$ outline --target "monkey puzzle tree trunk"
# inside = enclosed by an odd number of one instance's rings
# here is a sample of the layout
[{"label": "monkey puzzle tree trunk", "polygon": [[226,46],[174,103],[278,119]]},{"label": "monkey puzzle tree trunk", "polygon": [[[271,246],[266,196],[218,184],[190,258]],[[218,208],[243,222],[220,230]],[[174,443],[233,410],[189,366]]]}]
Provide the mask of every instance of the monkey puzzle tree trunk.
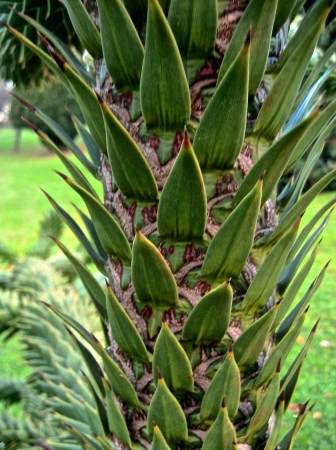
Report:
[{"label": "monkey puzzle tree trunk", "polygon": [[[139,369],[139,363],[131,363],[128,358],[122,355],[114,337],[114,325],[109,323],[110,349],[111,354],[134,387],[141,402],[147,407],[154,401],[152,385],[153,381],[160,387],[160,370],[166,369],[164,358],[181,358],[180,365],[186,364],[186,381],[179,386],[174,386],[174,373],[164,378],[170,389],[180,391],[180,401],[183,391],[189,392],[181,402],[185,417],[190,419],[191,425],[189,429],[194,436],[189,445],[182,444],[177,448],[193,448],[199,440],[204,441],[209,425],[204,425],[207,417],[210,424],[216,416],[209,405],[204,408],[210,410],[199,414],[202,397],[199,392],[207,392],[212,377],[207,375],[208,369],[217,361],[223,359],[223,348],[217,350],[217,344],[226,330],[226,335],[234,344],[252,322],[253,313],[249,318],[244,318],[245,323],[243,327],[241,318],[233,316],[224,327],[214,319],[217,312],[216,305],[207,315],[208,327],[213,320],[219,329],[212,329],[209,338],[202,336],[195,340],[195,330],[191,327],[189,343],[198,344],[196,352],[190,348],[186,350],[193,363],[193,367],[183,360],[184,351],[179,343],[187,315],[178,308],[174,308],[175,299],[166,300],[166,306],[158,307],[155,302],[150,301],[150,288],[160,291],[160,281],[154,277],[163,277],[159,270],[148,275],[147,286],[143,285],[143,275],[139,275],[139,293],[135,285],[137,277],[134,271],[145,271],[145,261],[148,256],[148,265],[152,264],[152,258],[158,258],[147,239],[152,238],[174,274],[177,290],[169,295],[176,295],[188,310],[197,305],[202,297],[214,287],[234,273],[237,277],[241,269],[245,285],[249,286],[258,270],[251,254],[246,262],[235,269],[212,279],[205,276],[195,283],[186,281],[191,274],[202,266],[207,244],[201,243],[204,227],[209,238],[214,238],[218,232],[224,216],[217,218],[213,211],[216,206],[227,199],[231,201],[239,186],[241,179],[245,178],[254,164],[253,150],[248,142],[243,145],[241,133],[233,137],[237,150],[238,164],[233,168],[235,158],[231,156],[231,161],[220,161],[220,165],[210,163],[206,188],[209,193],[206,207],[206,224],[200,225],[201,231],[193,235],[189,230],[183,237],[183,231],[171,232],[169,212],[162,213],[161,228],[168,231],[161,233],[163,237],[156,237],[158,225],[157,218],[159,205],[157,201],[147,202],[126,199],[123,191],[117,187],[119,182],[117,173],[113,175],[111,169],[114,165],[112,150],[107,149],[107,153],[101,154],[101,172],[104,191],[104,202],[109,211],[117,218],[129,242],[133,243],[133,259],[137,258],[134,248],[138,249],[140,261],[132,261],[136,268],[132,269],[133,281],[130,281],[121,262],[108,256],[108,269],[110,282],[115,296],[135,325],[140,336],[148,349],[157,349],[161,342],[162,351],[169,354],[159,356],[154,352],[154,359],[152,369],[146,365]],[[186,134],[183,138],[183,123],[174,124],[167,129],[154,126],[153,132],[146,131],[144,125],[146,118],[141,113],[139,102],[139,92],[126,89],[123,93],[116,93],[114,81],[105,66],[106,61],[102,57],[95,60],[96,78],[96,89],[103,107],[105,124],[112,120],[105,108],[109,108],[132,138],[144,156],[154,176],[163,201],[167,180],[182,145],[181,158],[185,158],[184,165],[192,165],[191,144]],[[209,52],[203,52],[202,60],[189,49],[183,62],[189,80],[191,133],[195,132],[218,81],[220,65],[228,47],[233,33],[246,7],[240,2],[228,2],[219,12],[216,29],[211,30],[215,44],[215,57]],[[132,415],[127,414],[127,423],[132,439],[138,441],[146,448],[150,448],[149,442],[155,432],[148,420],[154,419],[155,422],[164,422],[164,418],[158,417],[153,413],[146,417],[144,412],[133,410]],[[242,427],[249,422],[255,411],[256,399],[249,400],[248,395],[236,406],[229,405],[231,418],[239,411],[240,418],[237,427]],[[268,198],[263,209],[263,218],[258,219],[257,232],[261,237],[265,231],[275,227],[276,219],[272,200]],[[248,55],[250,44],[250,34],[233,76],[244,79],[248,71]],[[185,180],[180,181],[176,180],[169,185],[171,192],[167,194],[171,203],[183,201],[177,197],[183,194]],[[226,295],[229,303],[242,297],[241,289],[226,285],[218,294],[222,302]],[[260,109],[267,94],[267,90],[263,82],[259,86],[255,86],[256,93],[253,101],[254,107]],[[277,46],[271,57],[273,62],[277,59],[285,45],[285,33],[281,28],[275,39]],[[155,2],[149,2],[155,6],[149,13],[148,20],[157,15],[153,20],[162,21],[160,9]],[[89,1],[87,8],[94,22],[100,28],[98,12]],[[258,40],[269,40],[270,27],[255,31]],[[174,430],[164,430],[168,442],[182,441],[181,436],[175,437]],[[258,431],[263,425],[266,435],[271,434],[274,424],[273,418],[265,429],[265,423],[254,428]],[[250,126],[255,122],[255,114],[252,108],[252,113],[244,114],[243,121],[247,120]],[[264,365],[260,355],[254,371],[260,373]],[[196,182],[192,193],[199,202],[205,201],[201,194],[197,199],[198,187]],[[153,40],[165,39],[160,34],[162,30],[158,29],[155,37],[147,39],[154,46]],[[253,193],[255,205],[260,203],[260,187]],[[275,312],[274,300],[271,296],[265,308]],[[270,354],[275,339],[270,335],[266,356]],[[253,221],[241,234],[240,238],[244,239],[248,229],[253,230],[256,216]],[[108,15],[104,2],[98,2],[102,15]],[[253,448],[248,444],[236,443],[235,448],[243,449]],[[115,448],[126,449],[119,439],[114,439]],[[212,400],[216,403],[221,402],[219,389]],[[104,40],[107,24],[102,24],[101,33]],[[110,146],[118,145],[111,135]],[[238,94],[244,96],[247,103],[247,92],[242,91]],[[227,431],[232,443],[237,439]],[[122,401],[121,407],[126,414],[127,407]],[[170,24],[174,30],[174,19],[173,12]],[[147,439],[143,432],[146,425],[148,430]],[[106,40],[105,47],[114,45]],[[167,336],[165,344],[157,339],[164,341],[164,332]],[[194,213],[190,211],[193,220],[197,221]],[[145,47],[144,67],[147,64]],[[105,55],[108,59],[108,51],[104,46]],[[143,91],[141,96],[146,98],[147,92]],[[197,42],[192,42],[189,46],[197,46]],[[240,102],[239,98],[233,98],[233,102]],[[198,204],[197,214],[202,214]],[[232,389],[239,389],[233,382]],[[180,44],[183,50],[183,35]],[[151,101],[160,101],[154,96]],[[184,205],[185,209],[189,210],[190,205]],[[104,16],[104,22],[108,22],[108,18]],[[207,160],[203,167],[207,170]],[[183,222],[178,226],[183,230]],[[161,23],[158,28],[167,26]],[[182,215],[181,222],[185,219],[181,210]],[[164,416],[168,411],[161,411]],[[158,77],[157,84],[162,81]],[[209,296],[209,304],[213,301]],[[246,255],[241,256],[246,260]],[[240,84],[246,84],[245,80]],[[177,184],[174,189],[173,183]]]}]

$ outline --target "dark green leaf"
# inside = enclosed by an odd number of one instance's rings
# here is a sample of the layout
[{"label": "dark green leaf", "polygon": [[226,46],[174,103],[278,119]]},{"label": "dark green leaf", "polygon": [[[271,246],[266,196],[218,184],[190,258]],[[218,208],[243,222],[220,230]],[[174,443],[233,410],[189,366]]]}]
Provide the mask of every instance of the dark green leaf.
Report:
[{"label": "dark green leaf", "polygon": [[130,356],[135,360],[140,361],[145,363],[149,361],[149,356],[144,343],[135,326],[130,318],[115,296],[109,284],[107,286],[106,307],[113,337],[121,351]]},{"label": "dark green leaf", "polygon": [[96,252],[87,238],[81,229],[72,217],[48,194],[43,190],[42,190],[53,207],[60,216],[65,222],[72,231],[79,241],[83,246],[98,269],[104,274],[106,273],[105,265],[106,261]]},{"label": "dark green leaf", "polygon": [[215,169],[232,168],[242,147],[245,133],[248,98],[248,75],[250,48],[250,34],[240,50],[236,59],[235,59],[218,86],[204,113],[196,132],[193,145],[202,169]]},{"label": "dark green leaf", "polygon": [[101,153],[98,146],[94,140],[91,135],[87,130],[85,125],[70,111],[69,112],[72,120],[80,137],[81,137],[86,148],[89,154],[92,161],[96,167],[101,167]]},{"label": "dark green leaf", "polygon": [[206,58],[213,54],[217,28],[217,0],[210,0],[205,3],[203,0],[189,1],[182,2],[178,0],[172,0],[169,8],[168,21],[174,34],[175,38],[181,54],[188,80],[194,81],[197,70],[203,65]]},{"label": "dark green leaf", "polygon": [[158,192],[155,179],[151,170],[145,158],[127,131],[110,110],[105,102],[100,99],[100,104],[104,119],[107,139],[107,150],[113,173],[116,183],[124,196],[134,198],[139,201],[157,201],[158,196]]},{"label": "dark green leaf", "polygon": [[115,434],[122,444],[128,447],[128,448],[132,448],[129,432],[123,415],[117,405],[117,402],[113,392],[110,387],[106,379],[103,376],[102,381],[105,392],[105,397],[108,420],[110,431]]},{"label": "dark green leaf", "polygon": [[219,81],[224,77],[237,55],[246,37],[248,31],[251,26],[252,31],[251,54],[249,73],[249,94],[254,95],[260,83],[265,71],[270,45],[273,24],[277,3],[272,0],[252,0],[249,3],[241,19],[240,19],[225,55],[220,70],[219,77]]},{"label": "dark green leaf", "polygon": [[272,413],[276,403],[279,391],[280,383],[280,361],[278,367],[275,374],[272,379],[266,391],[263,395],[261,399],[253,416],[252,417],[248,426],[247,432],[248,436],[249,434],[258,432],[268,421]]},{"label": "dark green leaf", "polygon": [[92,136],[102,152],[106,153],[106,137],[103,118],[98,99],[91,87],[65,62],[62,67],[67,79],[70,84],[85,119],[85,121],[88,126]]},{"label": "dark green leaf", "polygon": [[157,387],[151,401],[148,412],[147,421],[147,431],[149,436],[153,436],[154,428],[153,422],[155,422],[160,429],[166,441],[170,444],[176,442],[186,441],[188,437],[188,431],[186,418],[182,409],[179,403],[172,393],[169,390],[163,378],[159,376]]},{"label": "dark green leaf", "polygon": [[[313,15],[314,20],[305,39],[300,42],[299,45],[288,54],[288,59],[277,77],[261,108],[253,130],[254,134],[267,140],[273,140],[285,122],[291,110],[304,75],[309,61],[313,52],[318,38],[323,28],[324,23],[330,9],[326,4],[330,0],[322,0]],[[286,91],[286,95],[282,94]]]},{"label": "dark green leaf", "polygon": [[217,371],[204,396],[202,401],[200,414],[202,419],[215,420],[220,412],[222,399],[224,396],[226,399],[227,413],[229,417],[233,418],[237,412],[240,400],[241,387],[240,386],[241,381],[239,369],[235,361],[232,349],[227,352],[226,358]]},{"label": "dark green leaf", "polygon": [[104,206],[104,205],[95,198],[89,193],[67,176],[60,174],[70,187],[76,191],[81,196],[87,207],[103,247],[107,254],[117,256],[122,261],[129,265],[131,259],[131,249],[126,237],[119,225],[114,218]]},{"label": "dark green leaf", "polygon": [[123,91],[128,91],[139,90],[141,71],[144,53],[143,46],[133,23],[124,5],[121,0],[97,0],[99,12],[100,22],[100,27],[103,50],[107,68],[117,88]]},{"label": "dark green leaf", "polygon": [[265,173],[263,180],[263,186],[261,203],[261,207],[271,195],[276,187],[278,182],[286,167],[289,159],[294,151],[296,145],[300,140],[316,117],[319,111],[314,111],[309,117],[287,133],[271,146],[256,163],[249,172],[245,179],[244,179],[233,200],[233,204],[236,205],[247,195],[260,177]]},{"label": "dark green leaf", "polygon": [[296,225],[287,233],[281,239],[270,251],[256,275],[253,279],[247,291],[241,306],[242,309],[250,310],[253,309],[257,310],[264,306],[272,293],[284,267],[286,260],[299,226],[300,221],[297,221]]},{"label": "dark green leaf", "polygon": [[84,286],[91,298],[96,308],[102,319],[106,321],[107,315],[105,305],[105,295],[103,290],[97,280],[92,274],[86,266],[77,258],[58,240],[52,237],[51,237],[56,244],[69,260],[78,274]]},{"label": "dark green leaf", "polygon": [[93,57],[98,58],[103,56],[100,37],[98,30],[92,20],[84,5],[81,0],[62,0],[67,9],[72,23],[77,35],[84,47],[86,49],[90,52]]},{"label": "dark green leaf", "polygon": [[233,349],[236,362],[240,367],[246,365],[255,363],[262,350],[272,325],[278,305],[277,302],[271,309],[249,327],[235,342],[233,346]]},{"label": "dark green leaf", "polygon": [[211,243],[207,251],[200,273],[200,278],[208,280],[212,282],[221,282],[230,277],[237,277],[243,268],[251,249],[254,237],[256,222],[258,217],[262,192],[262,182],[260,179],[249,193],[233,211],[218,231]]},{"label": "dark green leaf", "polygon": [[229,418],[228,412],[224,401],[215,421],[210,428],[206,435],[202,448],[204,450],[232,450],[233,444],[236,440],[235,430]]},{"label": "dark green leaf", "polygon": [[328,262],[310,286],[305,294],[292,310],[285,318],[278,328],[276,333],[277,339],[281,339],[288,331],[294,323],[307,307],[312,297],[322,283],[324,276],[330,262]]},{"label": "dark green leaf", "polygon": [[336,169],[334,169],[317,182],[307,191],[289,211],[281,221],[274,231],[270,235],[265,238],[259,240],[257,245],[267,245],[274,244],[295,222],[311,203],[316,196],[336,177]]},{"label": "dark green leaf", "polygon": [[151,448],[151,450],[170,450],[170,448],[167,443],[162,433],[157,425],[154,425],[154,436]]},{"label": "dark green leaf", "polygon": [[164,186],[160,199],[158,211],[158,229],[160,236],[168,237],[172,237],[179,241],[186,241],[196,239],[202,239],[204,233],[206,221],[206,197],[204,185],[200,169],[188,136],[185,132],[185,135],[182,146]]},{"label": "dark green leaf", "polygon": [[149,0],[145,53],[140,84],[141,106],[147,129],[155,131],[176,131],[182,128],[188,122],[190,114],[190,107],[189,90],[187,81],[179,51],[171,30],[160,6],[157,0]]},{"label": "dark green leaf", "polygon": [[176,283],[173,275],[164,259],[158,249],[138,230],[133,244],[132,273],[132,278],[136,295],[141,302],[162,306],[170,307],[176,305],[178,301],[178,295]]},{"label": "dark green leaf", "polygon": [[233,293],[229,282],[225,282],[205,295],[196,305],[190,314],[183,328],[183,339],[191,341],[197,344],[205,342],[208,343],[218,342],[222,339],[230,322],[232,299]]},{"label": "dark green leaf", "polygon": [[165,380],[167,387],[172,391],[185,391],[192,392],[194,384],[192,367],[186,354],[183,348],[175,336],[170,330],[167,324],[164,322],[155,344],[152,364],[154,377],[154,382],[158,384],[158,374],[157,369],[159,368]]},{"label": "dark green leaf", "polygon": [[275,373],[278,362],[281,357],[282,364],[284,364],[288,355],[296,341],[296,340],[300,333],[303,325],[306,314],[302,314],[301,316],[294,325],[275,347],[274,346],[265,364],[259,374],[253,386],[254,389],[258,389],[262,387]]}]

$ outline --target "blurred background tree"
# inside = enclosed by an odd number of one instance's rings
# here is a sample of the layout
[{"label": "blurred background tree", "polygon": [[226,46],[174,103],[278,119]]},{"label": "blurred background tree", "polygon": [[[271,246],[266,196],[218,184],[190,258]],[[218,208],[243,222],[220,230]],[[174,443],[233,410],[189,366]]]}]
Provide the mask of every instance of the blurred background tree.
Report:
[{"label": "blurred background tree", "polygon": [[[83,120],[81,112],[77,102],[70,95],[63,85],[55,80],[43,86],[43,89],[19,87],[15,87],[12,92],[22,98],[28,103],[41,110],[52,119],[57,122],[72,139],[76,137],[77,133],[69,114],[66,109],[67,108],[81,120]],[[28,126],[21,118],[22,116],[28,120],[50,137],[61,150],[64,146],[60,139],[55,134],[50,131],[49,127],[42,122],[36,115],[31,112],[16,99],[13,98],[9,117],[12,125],[16,130],[16,138],[13,152],[19,152],[20,148],[20,140],[21,130]]]}]

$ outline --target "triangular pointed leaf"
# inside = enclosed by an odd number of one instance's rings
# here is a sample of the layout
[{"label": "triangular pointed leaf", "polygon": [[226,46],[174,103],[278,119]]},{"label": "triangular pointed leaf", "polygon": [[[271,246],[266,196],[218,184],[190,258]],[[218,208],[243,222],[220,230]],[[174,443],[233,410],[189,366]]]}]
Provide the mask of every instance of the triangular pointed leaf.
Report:
[{"label": "triangular pointed leaf", "polygon": [[114,392],[125,400],[129,404],[139,409],[141,405],[134,388],[119,367],[109,355],[97,338],[86,330],[85,328],[74,319],[58,310],[50,304],[45,303],[45,305],[65,322],[78,332],[82,337],[84,339],[95,349],[102,359],[107,377]]},{"label": "triangular pointed leaf", "polygon": [[161,431],[166,441],[170,444],[176,442],[186,441],[188,437],[188,431],[186,418],[182,409],[179,403],[172,393],[169,390],[163,378],[159,376],[157,387],[151,401],[148,412],[147,421],[147,431],[150,436],[152,436],[154,431],[153,421],[157,424]]},{"label": "triangular pointed leaf", "polygon": [[271,195],[284,171],[295,147],[316,117],[319,111],[312,114],[305,120],[298,125],[283,136],[276,142],[272,146],[256,163],[249,172],[239,188],[233,200],[233,204],[236,205],[245,197],[261,176],[265,173],[263,180],[263,189],[261,203],[262,206]]},{"label": "triangular pointed leaf", "polygon": [[132,448],[129,432],[123,415],[117,405],[117,402],[113,392],[110,387],[106,379],[103,376],[102,381],[105,392],[105,398],[108,421],[109,427],[111,432],[117,436],[121,443],[129,448]]},{"label": "triangular pointed leaf", "polygon": [[235,59],[218,86],[204,113],[196,132],[193,145],[202,169],[215,169],[232,168],[237,157],[242,148],[246,125],[246,119],[248,99],[248,78],[250,43],[250,35],[249,35],[242,47],[236,59]]},{"label": "triangular pointed leaf", "polygon": [[224,401],[215,421],[210,428],[206,435],[202,448],[202,450],[232,450],[233,444],[236,440],[236,436],[234,428],[229,418],[228,412]]},{"label": "triangular pointed leaf", "polygon": [[257,310],[264,306],[274,289],[284,267],[286,260],[294,239],[296,235],[299,224],[299,220],[296,225],[274,246],[267,256],[261,267],[252,281],[247,291],[242,304],[242,309],[250,310],[253,309]]},{"label": "triangular pointed leaf", "polygon": [[205,295],[196,305],[190,314],[183,328],[183,339],[191,341],[197,344],[205,342],[208,343],[218,342],[222,339],[230,322],[233,292],[229,282],[225,282]]},{"label": "triangular pointed leaf", "polygon": [[107,254],[115,255],[128,265],[131,259],[131,249],[126,237],[119,225],[114,218],[104,206],[101,202],[100,202],[88,192],[68,177],[65,175],[60,174],[67,184],[71,187],[81,196],[87,207],[103,247]]},{"label": "triangular pointed leaf", "polygon": [[105,265],[106,261],[95,251],[92,245],[76,222],[56,201],[48,194],[42,189],[43,194],[44,193],[51,204],[56,211],[65,222],[72,231],[79,241],[83,246],[98,269],[104,274],[106,273]]},{"label": "triangular pointed leaf", "polygon": [[171,30],[165,17],[158,0],[149,0],[145,53],[140,84],[141,106],[147,129],[159,131],[176,131],[182,128],[188,122],[190,114],[189,88],[178,48]]},{"label": "triangular pointed leaf", "polygon": [[86,49],[90,52],[93,57],[98,58],[103,55],[99,31],[93,22],[83,3],[79,0],[62,0],[67,9],[72,23],[77,35],[84,47]]},{"label": "triangular pointed leaf", "polygon": [[154,434],[151,450],[170,450],[170,448],[165,439],[161,431],[157,425],[154,425]]},{"label": "triangular pointed leaf", "polygon": [[288,314],[280,325],[276,333],[278,339],[280,339],[286,334],[293,324],[307,307],[312,297],[322,283],[325,274],[329,264],[328,262],[310,286],[305,294],[302,298],[296,305],[289,314]]},{"label": "triangular pointed leaf", "polygon": [[188,80],[194,81],[197,70],[202,66],[207,57],[212,55],[214,50],[214,46],[217,28],[217,0],[213,0],[205,2],[201,0],[182,2],[178,0],[172,0],[169,8],[168,21],[174,34],[175,38],[181,54]]},{"label": "triangular pointed leaf", "polygon": [[103,118],[100,106],[97,97],[92,89],[67,63],[62,64],[62,69],[75,94],[76,98],[92,136],[102,152],[106,153],[106,137]]},{"label": "triangular pointed leaf", "polygon": [[124,5],[121,0],[97,0],[100,20],[100,27],[104,56],[107,68],[117,88],[123,91],[128,91],[139,90],[141,71],[144,53],[143,46],[133,23]]},{"label": "triangular pointed leaf", "polygon": [[[291,110],[304,75],[309,61],[313,52],[318,38],[323,28],[324,23],[330,9],[326,4],[330,0],[324,0],[318,3],[322,6],[315,18],[314,23],[309,31],[309,36],[298,45],[289,56],[289,58],[277,77],[266,99],[261,108],[253,130],[254,134],[267,140],[273,140],[285,122]],[[282,94],[286,91],[286,95]]]},{"label": "triangular pointed leaf", "polygon": [[280,362],[276,371],[266,391],[262,397],[253,416],[252,417],[247,430],[247,434],[255,433],[259,431],[268,421],[272,413],[276,403],[279,391],[280,385]]},{"label": "triangular pointed leaf", "polygon": [[278,305],[277,302],[270,310],[250,326],[235,342],[233,346],[233,349],[236,362],[240,367],[246,365],[255,363],[255,362],[260,354],[267,338],[273,322]]},{"label": "triangular pointed leaf", "polygon": [[120,303],[117,300],[110,286],[107,283],[107,291],[106,306],[113,337],[121,351],[130,356],[135,360],[147,363],[149,358],[145,345],[135,326]]},{"label": "triangular pointed leaf", "polygon": [[132,273],[132,278],[136,294],[139,300],[145,303],[153,304],[157,306],[164,306],[168,307],[177,305],[178,297],[177,286],[173,275],[164,259],[158,249],[138,230],[133,244]]},{"label": "triangular pointed leaf", "polygon": [[240,400],[241,387],[240,386],[241,381],[239,369],[235,361],[232,349],[227,352],[226,358],[217,371],[204,396],[202,401],[200,414],[202,419],[215,420],[219,413],[221,408],[221,400],[224,396],[226,399],[226,403],[228,416],[233,419],[233,418],[237,412]]},{"label": "triangular pointed leaf", "polygon": [[321,234],[324,230],[328,222],[331,213],[331,211],[322,223],[302,247],[298,253],[295,257],[284,269],[277,284],[280,295],[283,295],[294,276],[301,263],[317,239]]},{"label": "triangular pointed leaf", "polygon": [[98,146],[87,129],[84,123],[83,123],[70,111],[68,111],[79,136],[81,137],[93,163],[97,167],[101,167],[101,153]]},{"label": "triangular pointed leaf", "polygon": [[134,198],[139,201],[156,201],[158,197],[158,192],[155,179],[149,166],[145,158],[127,131],[112,113],[105,102],[99,99],[101,108],[103,114],[107,139],[107,150],[113,173],[116,183],[124,196]]},{"label": "triangular pointed leaf", "polygon": [[274,374],[276,370],[278,362],[281,358],[282,363],[284,364],[288,355],[296,341],[302,328],[306,314],[302,314],[295,324],[288,332],[278,344],[272,350],[265,364],[261,370],[253,386],[256,389],[258,389],[264,385]]},{"label": "triangular pointed leaf", "polygon": [[318,244],[301,270],[294,280],[292,282],[286,291],[283,299],[280,305],[275,318],[272,328],[275,329],[280,323],[287,313],[292,303],[300,289],[308,274],[315,260],[316,255],[320,244]]},{"label": "triangular pointed leaf", "polygon": [[186,241],[196,239],[202,239],[204,233],[206,221],[206,197],[204,185],[200,168],[187,134],[185,135],[182,146],[169,175],[161,194],[158,211],[158,229],[160,236],[168,237],[172,237],[180,241]]},{"label": "triangular pointed leaf", "polygon": [[183,348],[175,336],[170,330],[167,324],[164,322],[154,347],[153,362],[154,382],[158,384],[158,374],[157,369],[159,368],[164,378],[168,388],[172,391],[185,391],[192,392],[194,384],[192,368],[188,358]]},{"label": "triangular pointed leaf", "polygon": [[213,282],[220,282],[231,277],[237,277],[243,268],[251,249],[254,237],[256,222],[258,217],[262,192],[262,182],[260,179],[247,196],[244,199],[233,211],[223,224],[212,241],[207,251],[200,273],[200,278]]},{"label": "triangular pointed leaf", "polygon": [[261,81],[266,65],[269,51],[273,24],[277,3],[272,0],[252,0],[249,3],[242,17],[237,26],[221,65],[219,76],[219,81],[224,77],[234,60],[246,37],[248,31],[251,26],[252,31],[251,54],[249,73],[249,94],[254,95]]},{"label": "triangular pointed leaf", "polygon": [[107,315],[105,305],[105,295],[103,290],[97,280],[92,274],[86,266],[77,258],[58,240],[52,237],[51,237],[56,244],[69,260],[78,274],[84,286],[91,298],[98,312],[104,321],[107,319]]}]

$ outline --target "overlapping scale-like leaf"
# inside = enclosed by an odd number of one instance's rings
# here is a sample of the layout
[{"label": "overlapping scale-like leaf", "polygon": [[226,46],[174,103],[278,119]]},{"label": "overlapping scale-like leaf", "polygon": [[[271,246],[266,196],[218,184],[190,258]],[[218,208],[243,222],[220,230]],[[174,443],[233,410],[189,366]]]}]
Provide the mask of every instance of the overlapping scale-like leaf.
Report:
[{"label": "overlapping scale-like leaf", "polygon": [[193,144],[195,152],[200,164],[201,168],[205,170],[215,169],[232,168],[241,149],[245,133],[248,98],[248,73],[249,67],[250,33],[238,54],[236,58],[232,63],[217,88],[205,111],[200,123],[197,128]]},{"label": "overlapping scale-like leaf", "polygon": [[259,211],[262,192],[262,182],[260,179],[248,195],[245,198],[233,211],[221,227],[212,241],[207,251],[200,273],[200,278],[213,282],[221,282],[231,277],[237,277],[243,268],[251,249],[254,237],[256,223]]},{"label": "overlapping scale-like leaf", "polygon": [[215,420],[219,413],[221,408],[222,398],[225,397],[228,416],[232,419],[237,412],[240,400],[241,388],[240,384],[241,382],[239,369],[236,363],[232,349],[231,347],[223,362],[217,371],[204,396],[202,401],[200,414],[202,419]]},{"label": "overlapping scale-like leaf", "polygon": [[122,261],[127,264],[129,264],[131,260],[131,248],[124,233],[117,222],[111,214],[100,201],[99,201],[88,192],[68,177],[66,175],[60,174],[67,184],[81,196],[87,207],[103,247],[107,254],[117,256]]},{"label": "overlapping scale-like leaf", "polygon": [[161,307],[169,307],[177,305],[178,301],[178,295],[177,286],[173,275],[164,259],[158,249],[139,231],[137,231],[132,250],[133,254],[132,259],[132,278],[136,295],[141,302]]},{"label": "overlapping scale-like leaf", "polygon": [[153,422],[159,427],[166,441],[170,444],[177,442],[186,441],[188,437],[188,430],[186,418],[182,409],[178,401],[170,391],[161,375],[159,375],[158,384],[150,404],[147,417],[147,431],[150,436],[153,436],[154,428]]},{"label": "overlapping scale-like leaf", "polygon": [[158,192],[154,176],[146,160],[137,146],[127,131],[109,109],[106,103],[99,99],[105,125],[107,140],[107,150],[113,173],[116,183],[124,196],[133,198],[140,201],[156,201],[158,197]]},{"label": "overlapping scale-like leaf", "polygon": [[145,52],[140,85],[141,107],[145,122],[148,130],[160,132],[181,130],[189,120],[190,110],[189,90],[187,81],[182,62],[177,45],[172,32],[165,17],[158,0],[149,0],[146,40]]},{"label": "overlapping scale-like leaf", "polygon": [[201,172],[187,133],[186,133],[179,153],[172,168],[161,194],[158,211],[158,229],[160,236],[166,237],[170,237],[179,241],[187,241],[195,239],[202,240],[205,228],[206,218],[206,197],[204,185]]},{"label": "overlapping scale-like leaf", "polygon": [[249,28],[251,28],[252,35],[250,64],[249,71],[249,86],[248,90],[249,94],[254,95],[260,83],[264,73],[267,61],[269,51],[271,36],[277,3],[272,0],[251,0],[244,14],[238,24],[236,28],[222,62],[219,75],[220,82],[229,69],[244,42]]},{"label": "overlapping scale-like leaf", "polygon": [[192,1],[190,0],[183,2],[176,0],[172,0],[169,8],[168,21],[173,32],[182,58],[187,77],[189,81],[194,81],[197,70],[201,67],[207,57],[213,53],[217,27],[217,0],[210,0],[205,3],[201,0]]},{"label": "overlapping scale-like leaf", "polygon": [[191,341],[197,344],[204,343],[211,343],[220,341],[223,337],[226,331],[230,321],[233,292],[229,282],[225,282],[205,295],[197,304],[193,309],[183,327],[183,339]]},{"label": "overlapping scale-like leaf", "polygon": [[143,46],[133,23],[122,1],[118,0],[109,1],[105,0],[98,0],[97,5],[98,3],[100,22],[100,29],[105,62],[108,70],[117,88],[123,91],[130,91],[139,90],[141,73],[144,51]]},{"label": "overlapping scale-like leaf", "polygon": [[187,356],[183,348],[175,336],[170,330],[167,324],[164,322],[155,344],[153,358],[153,364],[154,380],[157,385],[158,381],[158,374],[157,369],[159,368],[166,383],[168,388],[172,391],[184,391],[193,392],[193,373],[191,365]]}]

